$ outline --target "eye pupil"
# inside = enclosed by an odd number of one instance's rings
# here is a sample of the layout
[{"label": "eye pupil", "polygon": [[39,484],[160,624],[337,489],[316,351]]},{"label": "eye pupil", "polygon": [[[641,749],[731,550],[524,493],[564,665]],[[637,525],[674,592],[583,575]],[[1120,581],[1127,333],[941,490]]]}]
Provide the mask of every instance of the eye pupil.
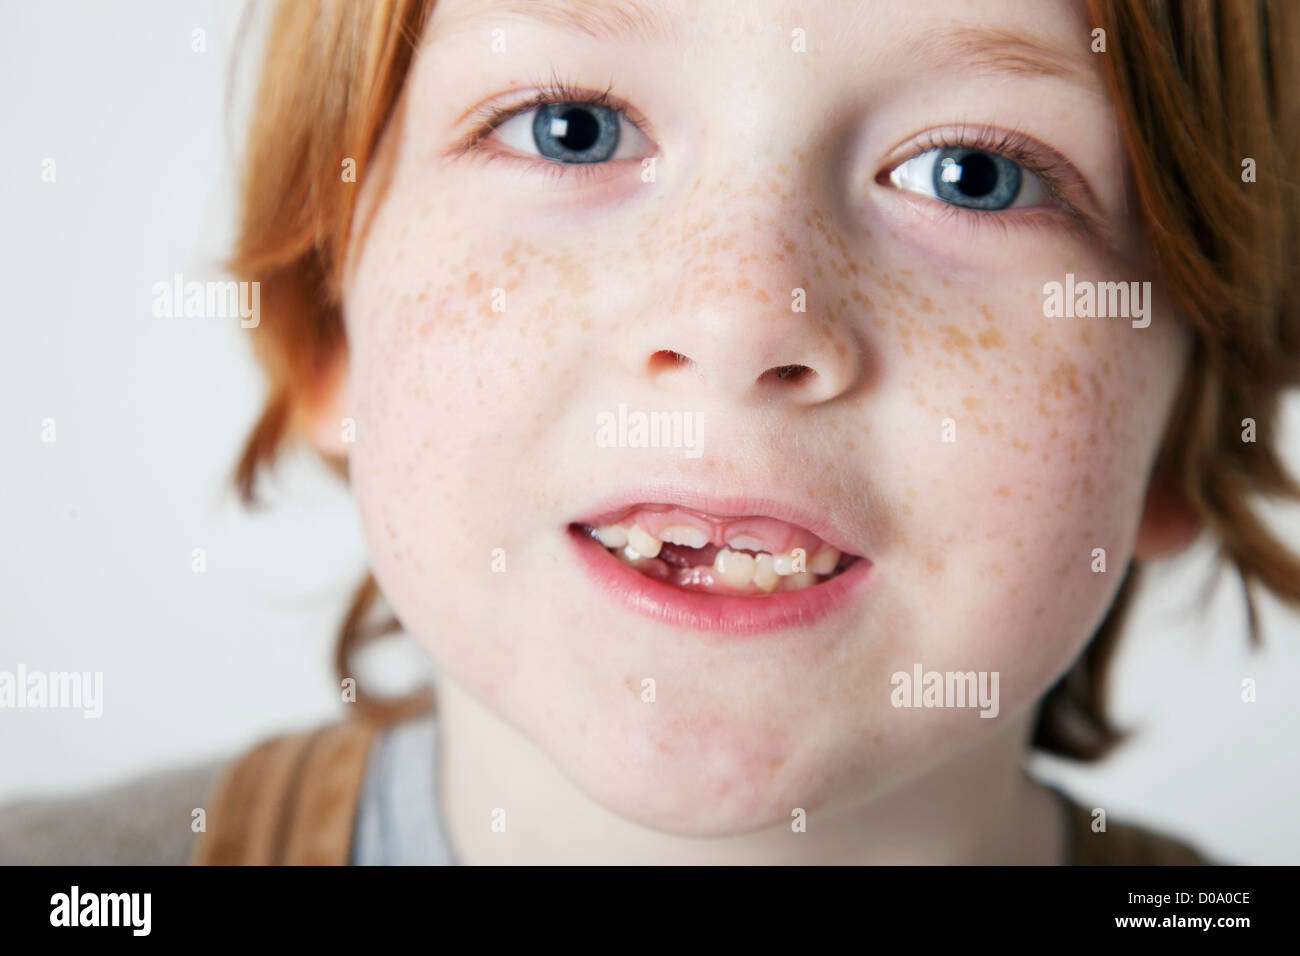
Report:
[{"label": "eye pupil", "polygon": [[533,125],[533,139],[540,154],[548,159],[562,163],[596,163],[608,161],[616,153],[620,138],[619,112],[597,103],[550,103],[537,108]]},{"label": "eye pupil", "polygon": [[552,121],[552,132],[558,132],[556,139],[564,148],[575,151],[582,151],[590,148],[597,140],[599,133],[599,125],[590,112],[580,108],[571,108]]},{"label": "eye pupil", "polygon": [[988,195],[996,186],[998,178],[998,170],[987,154],[977,153],[970,153],[961,159],[958,167],[960,171],[956,184],[959,189],[969,197],[982,197]]},{"label": "eye pupil", "polygon": [[951,204],[974,209],[992,210],[1008,208],[1020,192],[1022,180],[1020,168],[1016,163],[1002,156],[984,151],[966,148],[946,148],[939,151],[934,163],[931,184],[937,197]]}]

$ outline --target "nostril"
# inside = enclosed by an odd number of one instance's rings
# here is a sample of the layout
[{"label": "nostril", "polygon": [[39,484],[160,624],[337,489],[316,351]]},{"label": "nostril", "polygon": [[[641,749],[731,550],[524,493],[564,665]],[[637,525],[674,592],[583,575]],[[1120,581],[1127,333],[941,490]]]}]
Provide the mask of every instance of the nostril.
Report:
[{"label": "nostril", "polygon": [[814,370],[804,365],[785,365],[770,369],[761,376],[759,380],[773,378],[794,383],[800,383],[816,374]]},{"label": "nostril", "polygon": [[660,350],[651,355],[648,362],[649,370],[654,371],[665,371],[691,364],[691,360],[686,356],[678,352],[669,350]]}]

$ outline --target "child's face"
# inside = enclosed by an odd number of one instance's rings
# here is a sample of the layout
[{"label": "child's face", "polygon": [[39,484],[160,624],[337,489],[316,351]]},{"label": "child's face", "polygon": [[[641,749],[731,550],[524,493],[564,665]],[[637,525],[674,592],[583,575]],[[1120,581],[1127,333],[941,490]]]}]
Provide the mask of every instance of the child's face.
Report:
[{"label": "child's face", "polygon": [[[792,811],[866,799],[1019,722],[1082,648],[1107,609],[1135,547],[1149,471],[1180,383],[1188,341],[1138,245],[1117,125],[1083,13],[1067,2],[640,2],[653,23],[592,37],[546,2],[547,22],[509,12],[527,4],[441,0],[375,163],[363,171],[356,257],[346,285],[351,474],[379,584],[398,616],[442,671],[534,741],[589,794],[628,819],[679,833],[732,833],[789,820]],[[895,708],[892,674],[922,670],[999,673],[997,715],[981,719],[978,708]],[[1045,317],[1043,286],[1075,281],[1154,283],[1147,328],[1134,317]],[[622,523],[691,545],[693,532],[746,553],[709,572],[716,548],[671,547],[633,569],[579,530],[594,523]],[[614,111],[586,104],[518,114],[465,153],[485,106],[514,108],[556,78],[581,91],[609,93]],[[828,541],[856,558],[838,575],[775,575],[757,551],[822,550]],[[693,426],[677,448],[641,447],[618,423],[624,413],[679,412]]]}]

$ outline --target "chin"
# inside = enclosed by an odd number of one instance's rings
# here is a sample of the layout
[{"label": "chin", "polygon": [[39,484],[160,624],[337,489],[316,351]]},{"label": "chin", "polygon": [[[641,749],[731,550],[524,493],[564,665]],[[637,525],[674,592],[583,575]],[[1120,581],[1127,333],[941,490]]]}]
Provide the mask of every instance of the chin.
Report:
[{"label": "chin", "polygon": [[621,818],[656,831],[686,837],[729,837],[774,827],[789,827],[795,808],[810,812],[823,802],[821,788],[830,775],[816,771],[801,772],[783,740],[768,738],[752,725],[729,734],[716,731],[707,737],[688,732],[666,733],[654,730],[630,734],[613,747],[593,747],[590,740],[583,740],[580,750],[556,761],[562,771],[590,798]]}]

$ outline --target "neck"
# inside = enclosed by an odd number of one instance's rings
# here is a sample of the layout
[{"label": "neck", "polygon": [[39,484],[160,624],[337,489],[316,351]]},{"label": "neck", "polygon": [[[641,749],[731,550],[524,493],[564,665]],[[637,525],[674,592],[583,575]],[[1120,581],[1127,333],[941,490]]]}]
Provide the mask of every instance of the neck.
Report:
[{"label": "neck", "polygon": [[[806,831],[793,840],[788,821],[758,832],[720,838],[681,837],[655,831],[618,817],[586,796],[531,741],[445,677],[439,682],[440,762],[438,776],[443,819],[456,857],[465,864],[780,864],[1060,864],[1068,852],[1061,809],[1054,795],[1026,775],[1021,766],[1033,709],[946,763],[875,797],[844,806],[809,812]],[[494,810],[504,810],[504,831],[493,832]]]}]

